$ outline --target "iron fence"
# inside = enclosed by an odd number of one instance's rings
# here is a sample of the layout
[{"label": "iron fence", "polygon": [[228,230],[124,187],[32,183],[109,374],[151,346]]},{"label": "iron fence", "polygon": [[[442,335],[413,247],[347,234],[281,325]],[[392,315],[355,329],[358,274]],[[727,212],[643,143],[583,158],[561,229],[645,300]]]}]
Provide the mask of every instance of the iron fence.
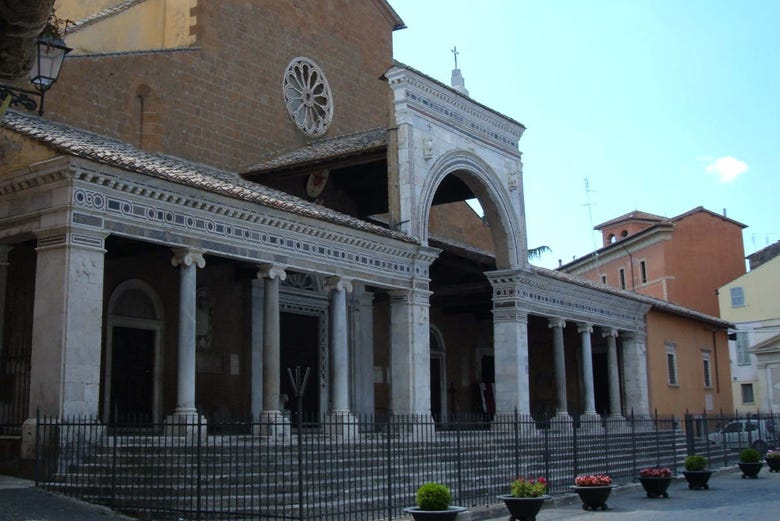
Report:
[{"label": "iron fence", "polygon": [[332,416],[292,426],[287,419],[223,424],[205,423],[195,415],[172,423],[102,422],[89,418],[61,420],[38,418],[36,430],[36,482],[42,487],[133,514],[145,520],[225,520],[298,519],[378,520],[402,517],[402,507],[412,505],[416,489],[422,482],[437,481],[451,487],[454,503],[473,508],[497,503],[496,494],[508,493],[510,481],[519,476],[547,478],[551,494],[567,493],[577,474],[608,473],[617,484],[635,481],[639,469],[650,465],[677,468],[685,454],[686,436],[676,418],[587,418],[575,424],[554,418],[542,421],[516,415],[450,417],[439,425],[422,416],[394,416],[386,418]]}]

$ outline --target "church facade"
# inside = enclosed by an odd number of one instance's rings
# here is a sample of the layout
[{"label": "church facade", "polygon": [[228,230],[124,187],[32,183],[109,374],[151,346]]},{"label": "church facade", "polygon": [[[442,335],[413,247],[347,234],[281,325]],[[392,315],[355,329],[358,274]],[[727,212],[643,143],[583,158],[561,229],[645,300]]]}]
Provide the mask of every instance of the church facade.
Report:
[{"label": "church facade", "polygon": [[[430,416],[432,424],[461,413],[549,414],[564,423],[579,415],[651,415],[653,405],[648,376],[647,314],[654,310],[686,318],[689,328],[708,331],[715,354],[729,324],[673,305],[528,264],[520,145],[524,125],[415,70],[392,60],[392,32],[404,26],[388,2],[198,2],[104,2],[96,12],[82,12],[78,2],[62,2],[60,13],[79,20],[66,39],[76,49],[48,98],[44,118],[11,111],[3,119],[0,221],[4,393],[24,405],[16,417],[31,424],[36,412],[53,417],[142,418],[172,425],[202,417],[208,424],[244,417],[284,420],[294,406],[287,368],[308,367],[311,373],[301,412],[310,418],[348,419],[358,415],[413,414]],[[135,39],[119,31],[151,19],[165,20]],[[730,392],[712,392],[715,407],[730,408]],[[463,200],[479,198],[486,217],[476,217]],[[28,361],[26,377],[8,362],[11,354]]]}]

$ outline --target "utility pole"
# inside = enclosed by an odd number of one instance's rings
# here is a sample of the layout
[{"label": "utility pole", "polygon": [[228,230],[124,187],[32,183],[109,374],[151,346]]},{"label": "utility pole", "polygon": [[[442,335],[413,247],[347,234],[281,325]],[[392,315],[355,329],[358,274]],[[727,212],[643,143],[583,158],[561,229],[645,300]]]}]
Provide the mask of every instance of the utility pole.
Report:
[{"label": "utility pole", "polygon": [[593,205],[590,200],[590,194],[592,190],[590,189],[589,178],[585,176],[584,181],[586,200],[585,206],[587,207],[589,216],[590,230],[593,246],[594,251],[597,249],[595,237],[593,231],[594,223],[593,225],[592,207]]}]

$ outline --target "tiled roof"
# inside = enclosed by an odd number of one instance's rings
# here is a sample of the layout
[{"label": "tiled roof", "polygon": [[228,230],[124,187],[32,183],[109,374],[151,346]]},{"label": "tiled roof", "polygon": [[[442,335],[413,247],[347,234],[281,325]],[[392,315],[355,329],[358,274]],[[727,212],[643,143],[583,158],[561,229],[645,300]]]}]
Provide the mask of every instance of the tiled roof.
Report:
[{"label": "tiled roof", "polygon": [[636,210],[594,226],[594,230],[599,230],[615,224],[627,221],[634,220],[649,222],[659,222],[668,221],[668,219],[664,217],[649,213]]},{"label": "tiled roof", "polygon": [[247,169],[247,174],[256,174],[298,166],[325,160],[359,155],[383,149],[387,146],[387,128],[378,128],[367,131],[315,142],[290,152],[270,158]]},{"label": "tiled roof", "polygon": [[312,203],[291,195],[243,179],[236,173],[218,169],[205,165],[186,161],[173,156],[144,152],[124,142],[63,124],[9,110],[2,121],[3,126],[68,154],[92,160],[101,163],[199,189],[281,210],[295,214],[411,243],[419,243],[416,239],[403,233],[384,228]]}]

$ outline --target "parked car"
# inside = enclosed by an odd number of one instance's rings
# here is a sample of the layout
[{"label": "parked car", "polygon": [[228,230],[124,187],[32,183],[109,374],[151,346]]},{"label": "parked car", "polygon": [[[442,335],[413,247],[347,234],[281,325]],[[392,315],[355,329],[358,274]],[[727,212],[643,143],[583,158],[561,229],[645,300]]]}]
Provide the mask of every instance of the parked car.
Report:
[{"label": "parked car", "polygon": [[717,431],[709,434],[708,438],[710,442],[719,445],[723,445],[729,448],[743,448],[749,446],[763,453],[771,446],[774,446],[777,440],[775,427],[771,419],[737,419],[729,422]]}]

